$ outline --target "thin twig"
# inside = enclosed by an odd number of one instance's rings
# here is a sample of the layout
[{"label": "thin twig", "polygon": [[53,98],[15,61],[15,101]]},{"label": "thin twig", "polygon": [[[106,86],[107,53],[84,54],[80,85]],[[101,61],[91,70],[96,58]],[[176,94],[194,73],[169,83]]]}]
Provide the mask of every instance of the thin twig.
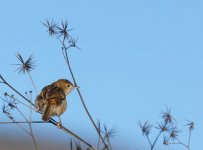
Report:
[{"label": "thin twig", "polygon": [[[29,124],[30,133],[31,133],[32,141],[33,141],[36,150],[38,150],[38,146],[33,132],[33,129],[32,129],[32,123],[31,122],[32,122],[32,109],[31,109],[32,108],[32,105],[30,104],[30,107],[31,107],[30,109],[30,120],[28,121],[29,123],[28,124]],[[30,103],[32,99],[32,93],[30,92]],[[37,91],[35,85],[33,84],[34,87],[34,86],[37,94]],[[30,75],[30,79],[33,81]],[[29,72],[27,72],[29,74]],[[33,82],[34,83],[34,82]]]},{"label": "thin twig", "polygon": [[112,150],[111,143],[109,137],[107,137],[108,145],[109,145],[109,149]]},{"label": "thin twig", "polygon": [[184,146],[189,149],[189,146],[185,144],[180,140],[177,138],[175,139],[179,142],[178,143]]},{"label": "thin twig", "polygon": [[[79,89],[78,88],[76,89],[77,91],[83,106],[85,110],[93,125],[97,132],[100,137],[101,140],[105,147],[106,148],[108,149],[108,147],[100,133],[92,117],[89,112],[82,96]],[[72,70],[68,56],[67,50],[69,49],[65,46],[64,39],[62,43],[61,41],[63,47],[62,50],[62,51],[65,61],[66,62],[71,75],[75,86],[77,86],[77,83]],[[65,51],[65,56],[64,54]]]},{"label": "thin twig", "polygon": [[[29,135],[31,135],[29,131],[24,128],[21,124],[15,124],[18,126],[23,130]],[[14,123],[14,122],[13,121],[13,123]]]},{"label": "thin twig", "polygon": [[37,95],[37,92],[38,94],[36,86],[33,79],[32,78],[29,72],[27,72],[28,75],[30,79]]},{"label": "thin twig", "polygon": [[25,116],[18,108],[19,107],[15,107],[16,109],[21,115],[24,119],[25,120],[27,121],[25,122],[29,122],[27,118]]},{"label": "thin twig", "polygon": [[99,120],[97,123],[98,128],[97,126],[97,128],[99,131],[99,136],[97,145],[97,149],[101,148],[100,147],[100,141],[101,129],[101,125]]},{"label": "thin twig", "polygon": [[100,147],[100,137],[99,137],[97,145],[97,149],[101,148]]},{"label": "thin twig", "polygon": [[[30,122],[25,121],[15,121],[13,122],[0,122],[0,124],[26,124]],[[45,121],[33,121],[30,123],[49,123],[51,122]]]},{"label": "thin twig", "polygon": [[[29,121],[20,110],[16,107],[16,108],[20,114],[21,114],[28,124],[29,126],[30,131],[30,135],[34,144],[36,150],[38,150],[38,148],[35,137],[34,136],[31,124],[31,120]],[[31,108],[30,110],[32,111]]]},{"label": "thin twig", "polygon": [[192,130],[190,129],[189,130],[188,144],[188,149],[190,149],[190,145],[191,137]]},{"label": "thin twig", "polygon": [[151,150],[153,150],[156,143],[163,131],[161,130],[156,137],[152,145],[151,146]]},{"label": "thin twig", "polygon": [[149,144],[150,144],[150,147],[152,147],[152,144],[150,140],[148,135],[146,134],[145,134]]},{"label": "thin twig", "polygon": [[172,142],[167,144],[180,145],[181,145],[185,147],[189,150],[189,147],[183,143],[181,142],[176,142],[178,143]]}]

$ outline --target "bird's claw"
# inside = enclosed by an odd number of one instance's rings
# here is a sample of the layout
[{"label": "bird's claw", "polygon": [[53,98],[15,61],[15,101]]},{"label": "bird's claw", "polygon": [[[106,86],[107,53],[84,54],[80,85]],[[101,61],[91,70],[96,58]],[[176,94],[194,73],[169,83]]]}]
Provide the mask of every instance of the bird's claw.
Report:
[{"label": "bird's claw", "polygon": [[62,126],[61,122],[59,122],[58,121],[57,126],[60,130],[62,127]]}]

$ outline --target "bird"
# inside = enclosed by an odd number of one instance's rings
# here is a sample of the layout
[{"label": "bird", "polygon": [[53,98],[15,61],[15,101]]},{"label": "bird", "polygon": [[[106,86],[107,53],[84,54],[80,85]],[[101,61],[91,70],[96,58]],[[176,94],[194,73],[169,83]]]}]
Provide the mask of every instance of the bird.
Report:
[{"label": "bird", "polygon": [[41,111],[42,113],[42,120],[47,121],[53,116],[58,116],[59,120],[59,121],[57,124],[57,125],[60,129],[62,125],[61,122],[60,116],[65,112],[67,108],[67,104],[66,95],[67,95],[76,88],[80,88],[79,87],[72,84],[69,80],[65,79],[60,79],[51,84],[46,86],[42,89],[40,93],[36,98],[35,102],[36,110],[37,112]]}]

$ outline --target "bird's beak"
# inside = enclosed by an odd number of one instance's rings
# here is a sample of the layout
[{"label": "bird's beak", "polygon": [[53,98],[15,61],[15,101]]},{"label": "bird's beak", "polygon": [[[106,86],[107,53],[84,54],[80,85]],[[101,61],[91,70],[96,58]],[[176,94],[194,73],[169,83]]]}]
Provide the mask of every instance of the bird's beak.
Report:
[{"label": "bird's beak", "polygon": [[74,88],[81,88],[78,86],[74,86]]}]

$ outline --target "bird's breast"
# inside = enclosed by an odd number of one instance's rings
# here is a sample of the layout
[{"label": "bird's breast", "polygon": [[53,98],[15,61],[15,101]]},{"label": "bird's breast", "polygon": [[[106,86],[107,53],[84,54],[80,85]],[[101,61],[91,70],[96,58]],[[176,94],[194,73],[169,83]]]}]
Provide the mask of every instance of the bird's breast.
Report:
[{"label": "bird's breast", "polygon": [[58,105],[53,107],[53,111],[52,112],[53,114],[51,115],[59,115],[59,116],[65,112],[67,108],[67,101],[65,100],[63,100],[61,104]]}]

